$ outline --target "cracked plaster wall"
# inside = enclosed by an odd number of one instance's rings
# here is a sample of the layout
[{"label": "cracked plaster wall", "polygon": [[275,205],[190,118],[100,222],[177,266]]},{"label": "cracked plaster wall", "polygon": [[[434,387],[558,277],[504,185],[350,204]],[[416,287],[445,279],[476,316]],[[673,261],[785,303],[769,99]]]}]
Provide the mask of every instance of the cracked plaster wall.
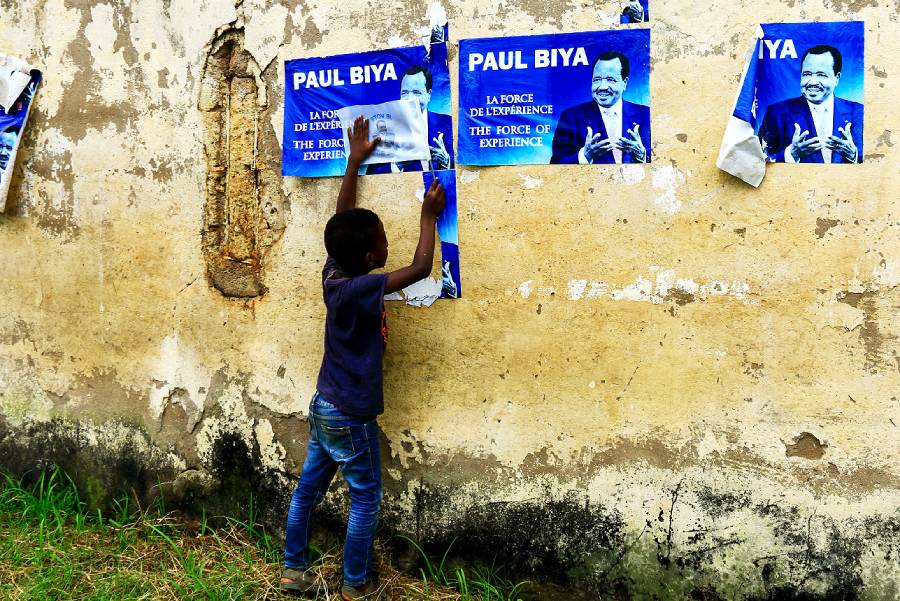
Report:
[{"label": "cracked plaster wall", "polygon": [[[558,166],[459,168],[459,205],[466,298],[422,310],[390,303],[391,340],[385,366],[387,411],[383,418],[387,493],[385,523],[439,544],[454,537],[503,550],[511,564],[634,594],[662,583],[673,596],[700,590],[730,598],[761,598],[783,588],[794,595],[896,597],[900,488],[900,258],[898,254],[898,28],[900,8],[891,1],[795,0],[774,3],[671,0],[653,7],[654,165],[593,169]],[[0,215],[0,415],[7,468],[28,470],[35,457],[130,455],[138,463],[116,468],[125,480],[155,475],[201,496],[227,480],[222,457],[237,449],[268,478],[254,481],[283,502],[302,461],[306,430],[303,418],[321,357],[321,232],[336,197],[340,180],[281,179],[278,148],[281,132],[283,60],[415,43],[415,29],[427,23],[426,3],[410,1],[320,3],[258,0],[4,1],[0,1],[0,51],[18,53],[46,74],[18,160],[6,215]],[[758,191],[717,171],[715,157],[754,28],[759,21],[866,20],[866,163],[854,169],[772,167]],[[538,2],[448,2],[452,38],[589,30],[613,23],[619,3]],[[363,178],[359,197],[383,217],[392,243],[388,269],[402,264],[415,245],[417,175]],[[238,122],[247,124],[234,149],[221,145],[225,93],[208,96],[230,69]],[[514,528],[522,540],[499,538],[492,523]],[[232,195],[218,171],[231,165]]]}]

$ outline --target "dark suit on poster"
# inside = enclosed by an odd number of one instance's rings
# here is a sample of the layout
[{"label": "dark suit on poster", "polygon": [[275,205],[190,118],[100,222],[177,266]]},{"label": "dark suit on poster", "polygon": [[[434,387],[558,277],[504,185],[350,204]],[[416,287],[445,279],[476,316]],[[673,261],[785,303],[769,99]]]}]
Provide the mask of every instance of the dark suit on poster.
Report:
[{"label": "dark suit on poster", "polygon": [[[551,164],[579,164],[578,154],[584,145],[589,126],[594,134],[600,133],[605,140],[608,136],[598,103],[591,101],[565,109],[561,114],[554,133],[552,144]],[[646,151],[646,163],[651,159],[650,146],[651,135],[650,128],[650,111],[649,107],[622,100],[622,132],[632,129],[636,123],[639,127],[640,137]],[[614,155],[610,150],[598,160],[594,160],[594,164],[615,164]],[[628,152],[622,152],[622,163],[632,163],[636,162]]]},{"label": "dark suit on poster", "polygon": [[[443,133],[443,142],[450,156],[450,164],[447,169],[455,169],[455,157],[453,149],[453,141],[452,120],[451,116],[427,111],[428,121],[428,145],[434,145],[433,139]],[[391,163],[369,164],[365,174],[384,174],[391,173]],[[397,164],[400,171],[422,171],[422,162],[417,160],[401,162]],[[440,168],[435,162],[430,161],[430,170],[436,170]]]},{"label": "dark suit on poster", "polygon": [[[806,98],[801,96],[779,102],[768,107],[759,130],[759,137],[763,148],[770,161],[785,162],[785,152],[792,142],[795,130],[795,123],[799,125],[802,131],[809,131],[811,137],[817,137],[814,121]],[[833,133],[838,136],[838,128],[845,128],[848,123],[852,123],[851,136],[857,149],[857,162],[861,162],[863,157],[863,118],[864,108],[862,104],[834,96]],[[813,163],[825,163],[821,150],[803,158],[798,162]],[[843,163],[847,162],[839,152],[832,152],[831,163]]]}]

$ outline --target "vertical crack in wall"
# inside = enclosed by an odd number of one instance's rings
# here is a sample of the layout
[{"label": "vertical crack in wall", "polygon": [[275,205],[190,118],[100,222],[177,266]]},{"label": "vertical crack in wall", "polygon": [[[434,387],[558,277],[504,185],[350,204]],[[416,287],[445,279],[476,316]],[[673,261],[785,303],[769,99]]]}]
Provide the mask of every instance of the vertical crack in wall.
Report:
[{"label": "vertical crack in wall", "polygon": [[204,149],[206,157],[206,197],[202,241],[209,283],[227,297],[250,298],[263,296],[267,290],[263,281],[265,255],[284,231],[283,207],[284,200],[280,185],[270,180],[277,177],[277,156],[270,156],[278,143],[261,143],[261,135],[275,136],[271,129],[261,126],[268,102],[260,68],[243,46],[244,32],[239,28],[230,27],[218,33],[211,45],[204,70],[198,106],[204,121]]}]

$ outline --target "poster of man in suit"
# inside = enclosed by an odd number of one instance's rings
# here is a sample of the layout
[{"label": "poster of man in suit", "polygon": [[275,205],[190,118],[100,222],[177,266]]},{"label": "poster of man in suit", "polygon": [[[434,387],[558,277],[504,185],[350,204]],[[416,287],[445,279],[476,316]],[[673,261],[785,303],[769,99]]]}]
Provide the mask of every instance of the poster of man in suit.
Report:
[{"label": "poster of man in suit", "polygon": [[630,73],[630,62],[626,54],[616,51],[605,51],[595,59],[592,70],[591,83],[591,100],[562,111],[553,137],[551,163],[616,164],[649,162],[650,107],[623,100],[623,93],[627,89]]},{"label": "poster of man in suit", "polygon": [[651,161],[650,58],[650,29],[630,28],[620,30],[460,40],[460,97],[457,163],[467,165],[566,164],[580,165],[641,164]]},{"label": "poster of man in suit", "polygon": [[[391,101],[418,100],[418,110],[427,115],[429,152],[422,152],[423,159],[407,160],[394,157],[394,161],[365,166],[361,174],[392,173],[402,171],[421,171],[425,169],[451,169],[456,162],[453,154],[449,67],[446,42],[426,45],[331,56],[295,59],[285,62],[285,96],[282,156],[282,174],[289,176],[316,177],[338,176],[343,175],[346,163],[341,122],[337,112],[350,107],[382,105]],[[388,120],[371,122],[373,135],[391,136],[391,131],[379,129],[379,125],[388,126]],[[436,30],[446,33],[446,27]],[[381,150],[389,149],[386,143]]]},{"label": "poster of man in suit", "polygon": [[774,23],[761,24],[757,27],[752,51],[747,57],[733,109],[727,123],[716,166],[755,187],[761,185],[766,173],[766,163],[813,164],[857,164],[863,161],[865,42],[864,22],[859,21],[844,22]]},{"label": "poster of man in suit", "polygon": [[805,49],[800,59],[799,87],[800,95],[782,100],[766,108],[759,130],[759,137],[769,161],[793,163],[860,163],[863,158],[863,103],[838,96],[845,66],[842,52],[838,47],[828,44],[817,44]]},{"label": "poster of man in suit", "polygon": [[392,173],[410,171],[437,170],[454,169],[452,118],[448,115],[428,110],[434,86],[432,72],[425,65],[413,65],[404,72],[401,79],[399,95],[401,99],[414,99],[418,102],[419,108],[427,117],[428,140],[431,159],[422,161],[404,161],[396,163],[384,163],[368,165],[366,174]]}]

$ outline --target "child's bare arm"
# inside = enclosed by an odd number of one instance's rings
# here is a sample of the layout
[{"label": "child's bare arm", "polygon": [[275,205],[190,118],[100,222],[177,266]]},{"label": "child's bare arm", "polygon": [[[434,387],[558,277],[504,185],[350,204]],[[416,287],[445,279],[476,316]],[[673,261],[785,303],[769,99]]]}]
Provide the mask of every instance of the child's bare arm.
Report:
[{"label": "child's bare arm", "polygon": [[369,120],[359,116],[355,121],[352,127],[348,128],[349,152],[346,171],[341,186],[337,202],[336,213],[356,207],[358,171],[363,160],[369,156],[381,140],[377,137],[369,142]]},{"label": "child's bare arm", "polygon": [[435,224],[438,214],[443,210],[445,202],[445,191],[436,178],[425,196],[420,219],[420,234],[418,244],[412,262],[409,266],[388,273],[385,289],[385,293],[390,293],[398,291],[428,276],[431,272],[434,258],[435,236]]}]

